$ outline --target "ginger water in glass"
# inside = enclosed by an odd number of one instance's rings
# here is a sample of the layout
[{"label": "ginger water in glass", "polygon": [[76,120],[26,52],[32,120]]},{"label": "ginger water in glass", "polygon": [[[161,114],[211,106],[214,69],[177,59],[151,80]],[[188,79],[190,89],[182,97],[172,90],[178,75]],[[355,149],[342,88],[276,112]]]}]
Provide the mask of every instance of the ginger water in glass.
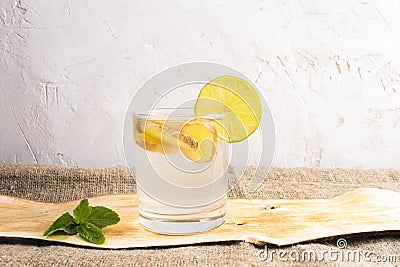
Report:
[{"label": "ginger water in glass", "polygon": [[187,234],[208,231],[223,224],[225,220],[227,194],[228,190],[227,169],[229,163],[230,153],[229,144],[219,138],[217,134],[217,126],[221,129],[221,125],[226,125],[226,120],[228,113],[210,114],[200,117],[195,117],[193,109],[173,108],[162,108],[144,112],[133,112],[133,137],[135,141],[134,152],[134,173],[137,185],[139,216],[139,222],[147,229],[154,232],[166,234]]}]

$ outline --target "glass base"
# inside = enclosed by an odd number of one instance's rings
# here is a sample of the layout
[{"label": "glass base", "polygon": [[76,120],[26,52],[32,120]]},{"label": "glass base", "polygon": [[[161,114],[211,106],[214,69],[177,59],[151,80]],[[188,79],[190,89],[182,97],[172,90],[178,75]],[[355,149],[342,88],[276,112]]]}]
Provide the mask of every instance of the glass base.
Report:
[{"label": "glass base", "polygon": [[203,232],[211,230],[223,224],[225,221],[226,216],[224,214],[219,217],[208,218],[204,218],[196,220],[195,219],[187,220],[179,220],[178,218],[168,219],[161,219],[156,216],[152,218],[148,216],[148,211],[145,218],[139,211],[139,221],[144,228],[152,232],[171,235],[178,235],[191,234]]}]

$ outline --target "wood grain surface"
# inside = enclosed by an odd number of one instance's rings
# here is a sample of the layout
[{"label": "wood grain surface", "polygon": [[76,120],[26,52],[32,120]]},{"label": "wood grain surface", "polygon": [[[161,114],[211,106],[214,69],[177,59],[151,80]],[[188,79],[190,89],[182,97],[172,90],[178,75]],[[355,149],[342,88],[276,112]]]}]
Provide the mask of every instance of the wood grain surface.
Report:
[{"label": "wood grain surface", "polygon": [[102,205],[113,209],[120,214],[121,220],[117,225],[110,226],[103,229],[107,241],[102,245],[97,245],[86,242],[78,236],[58,235],[47,237],[42,235],[45,230],[58,216],[67,211],[72,212],[80,200],[61,203],[44,203],[0,195],[0,237],[8,237],[29,238],[69,243],[77,245],[104,248],[126,248],[180,245],[210,242],[229,241],[243,241],[261,245],[268,243],[279,245],[287,245],[321,238],[360,233],[366,233],[380,231],[393,231],[400,230],[400,193],[387,190],[372,188],[361,188],[330,199],[286,200],[256,199],[229,199],[227,206],[227,220],[222,226],[208,232],[198,234],[174,236],[156,234],[143,229],[138,222],[137,200],[136,195],[112,195],[89,198],[89,203],[93,206]]}]

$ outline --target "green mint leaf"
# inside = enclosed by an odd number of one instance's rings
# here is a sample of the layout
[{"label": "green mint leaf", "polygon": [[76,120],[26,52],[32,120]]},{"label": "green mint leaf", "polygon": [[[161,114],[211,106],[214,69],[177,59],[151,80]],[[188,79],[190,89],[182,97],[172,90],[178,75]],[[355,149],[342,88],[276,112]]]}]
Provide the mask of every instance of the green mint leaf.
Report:
[{"label": "green mint leaf", "polygon": [[58,218],[53,223],[44,233],[43,235],[46,236],[58,231],[65,231],[66,233],[70,233],[68,231],[70,231],[69,228],[68,228],[67,232],[65,229],[71,225],[73,222],[73,217],[69,214],[71,213],[67,212],[63,214]]},{"label": "green mint leaf", "polygon": [[95,225],[87,222],[82,222],[77,226],[77,230],[81,237],[90,242],[96,244],[102,244],[105,242],[105,238],[103,233],[101,229]]},{"label": "green mint leaf", "polygon": [[92,207],[89,206],[88,199],[83,199],[79,204],[74,210],[73,213],[75,217],[75,222],[78,224],[82,223],[80,222],[85,222],[91,213]]},{"label": "green mint leaf", "polygon": [[114,211],[108,208],[101,206],[91,207],[89,204],[88,199],[83,199],[73,211],[75,218],[68,212],[67,212],[62,215],[44,232],[44,236],[50,235],[56,232],[61,231],[71,235],[79,233],[82,238],[94,244],[103,244],[105,241],[105,237],[101,229],[110,225],[117,224],[120,220],[119,215]]},{"label": "green mint leaf", "polygon": [[119,215],[114,211],[108,208],[101,206],[94,206],[96,207],[92,207],[92,211],[90,215],[87,219],[87,222],[91,223],[95,225],[100,228],[103,228],[107,226],[117,224],[120,220]]},{"label": "green mint leaf", "polygon": [[68,225],[61,228],[60,229],[66,233],[72,235],[77,234],[77,228],[76,230],[77,225],[70,224],[72,225]]}]

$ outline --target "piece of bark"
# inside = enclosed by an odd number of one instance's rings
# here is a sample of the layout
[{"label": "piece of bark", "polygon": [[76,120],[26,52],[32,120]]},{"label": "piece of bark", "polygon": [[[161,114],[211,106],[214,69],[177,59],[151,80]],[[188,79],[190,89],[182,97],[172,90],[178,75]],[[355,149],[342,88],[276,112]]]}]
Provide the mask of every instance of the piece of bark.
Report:
[{"label": "piece of bark", "polygon": [[156,234],[143,229],[138,222],[137,200],[136,195],[112,195],[89,198],[90,206],[106,206],[118,212],[122,220],[116,225],[110,226],[103,229],[106,239],[105,244],[101,245],[92,244],[85,241],[77,235],[72,236],[56,234],[45,238],[43,233],[55,219],[67,211],[71,213],[80,200],[58,203],[47,203],[32,201],[6,196],[0,196],[0,236],[7,237],[30,238],[69,243],[77,245],[104,248],[124,248],[181,245],[210,242],[229,241],[243,241],[261,245],[268,243],[279,245],[285,245],[323,238],[337,236],[382,231],[393,231],[400,230],[400,193],[387,190],[372,188],[361,188],[330,199],[288,200],[254,199],[228,199],[227,210],[227,220],[223,225],[213,230],[198,234],[177,236]]}]

